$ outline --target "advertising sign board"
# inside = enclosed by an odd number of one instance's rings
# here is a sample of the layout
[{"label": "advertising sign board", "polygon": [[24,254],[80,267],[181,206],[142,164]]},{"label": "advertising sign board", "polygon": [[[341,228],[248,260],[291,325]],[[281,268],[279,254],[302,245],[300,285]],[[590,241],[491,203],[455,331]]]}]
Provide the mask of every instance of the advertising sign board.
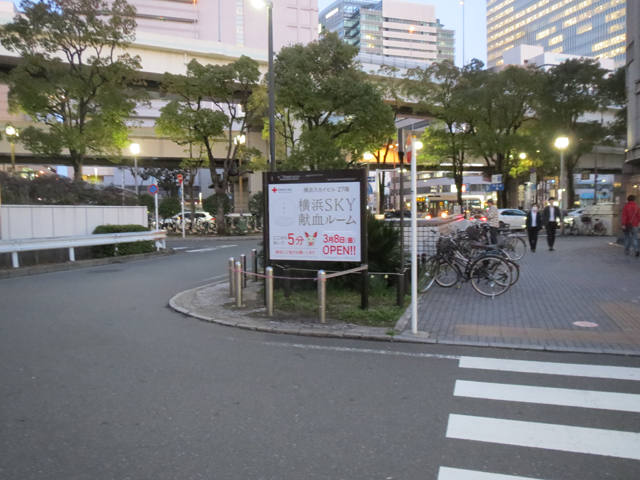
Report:
[{"label": "advertising sign board", "polygon": [[266,174],[266,190],[268,194],[268,241],[269,259],[274,260],[327,261],[362,262],[364,244],[363,231],[366,208],[367,180],[362,169],[342,171],[314,172],[279,172]]}]

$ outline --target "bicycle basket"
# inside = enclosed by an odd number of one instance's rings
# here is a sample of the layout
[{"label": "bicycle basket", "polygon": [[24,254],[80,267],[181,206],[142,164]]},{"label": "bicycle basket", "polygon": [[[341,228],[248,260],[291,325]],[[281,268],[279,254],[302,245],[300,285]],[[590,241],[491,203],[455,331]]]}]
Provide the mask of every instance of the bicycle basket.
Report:
[{"label": "bicycle basket", "polygon": [[473,226],[469,226],[466,230],[467,235],[470,241],[476,241],[480,240],[481,236],[481,232],[479,227]]},{"label": "bicycle basket", "polygon": [[439,238],[436,246],[439,253],[445,254],[449,254],[453,253],[456,247],[455,243],[452,239],[448,238]]},{"label": "bicycle basket", "polygon": [[590,223],[591,221],[591,216],[587,216],[583,215],[580,218],[582,223]]}]

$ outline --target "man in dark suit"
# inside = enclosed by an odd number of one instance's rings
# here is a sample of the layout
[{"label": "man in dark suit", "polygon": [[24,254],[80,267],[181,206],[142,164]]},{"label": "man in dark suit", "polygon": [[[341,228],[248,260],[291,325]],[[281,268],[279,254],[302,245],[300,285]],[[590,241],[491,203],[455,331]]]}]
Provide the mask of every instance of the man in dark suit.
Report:
[{"label": "man in dark suit", "polygon": [[542,228],[542,216],[539,211],[537,203],[533,203],[531,210],[526,214],[526,229],[528,234],[531,252],[535,252],[536,250],[539,230]]},{"label": "man in dark suit", "polygon": [[550,197],[547,205],[544,209],[542,215],[542,222],[546,229],[548,246],[550,251],[554,251],[554,247],[557,225],[558,227],[558,221],[561,217],[560,209],[554,205],[555,197]]}]

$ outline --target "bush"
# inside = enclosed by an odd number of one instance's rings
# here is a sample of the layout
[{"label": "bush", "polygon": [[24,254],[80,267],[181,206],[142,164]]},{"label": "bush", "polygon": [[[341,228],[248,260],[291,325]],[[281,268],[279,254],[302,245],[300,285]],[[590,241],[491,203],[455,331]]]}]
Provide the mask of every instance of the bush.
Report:
[{"label": "bush", "polygon": [[139,205],[144,206],[148,207],[147,208],[148,213],[155,212],[155,201],[154,196],[151,195],[147,193],[143,193],[138,196],[139,201]]},{"label": "bush", "polygon": [[180,200],[176,197],[165,197],[159,204],[159,216],[166,219],[181,212],[181,204]]},{"label": "bush", "polygon": [[[202,203],[202,207],[204,211],[215,217],[217,216],[218,212],[219,197],[215,194],[204,199]],[[231,202],[228,196],[226,194],[223,198],[224,206],[224,213],[225,215],[231,212]]]},{"label": "bush", "polygon": [[[145,253],[150,253],[156,250],[154,241],[140,241],[138,242],[122,243],[117,245],[117,252],[116,245],[104,245],[91,247],[93,258],[101,258],[126,255]],[[95,228],[92,234],[109,234],[116,233],[137,232],[150,231],[150,228],[140,225],[131,224],[127,225],[102,225]]]}]

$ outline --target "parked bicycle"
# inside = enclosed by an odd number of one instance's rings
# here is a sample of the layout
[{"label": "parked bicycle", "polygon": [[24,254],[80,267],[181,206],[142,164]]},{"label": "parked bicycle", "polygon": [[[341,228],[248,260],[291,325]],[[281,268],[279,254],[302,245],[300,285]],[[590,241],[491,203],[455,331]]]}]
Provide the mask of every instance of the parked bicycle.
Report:
[{"label": "parked bicycle", "polygon": [[583,214],[579,218],[579,222],[575,218],[573,222],[571,228],[569,232],[572,235],[606,235],[606,228],[603,223],[600,219],[592,219],[592,216]]}]

